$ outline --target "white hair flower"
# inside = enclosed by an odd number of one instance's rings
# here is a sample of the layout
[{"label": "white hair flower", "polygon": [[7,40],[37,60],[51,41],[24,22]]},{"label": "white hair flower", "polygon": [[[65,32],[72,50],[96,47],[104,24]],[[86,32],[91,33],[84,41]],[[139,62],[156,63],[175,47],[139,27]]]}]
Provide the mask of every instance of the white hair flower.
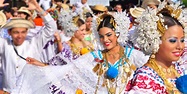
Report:
[{"label": "white hair flower", "polygon": [[63,29],[66,36],[71,37],[73,36],[75,31],[78,30],[78,27],[74,24],[73,19],[73,15],[71,15],[71,12],[67,10],[61,9],[60,13],[58,17],[58,23]]},{"label": "white hair flower", "polygon": [[[170,15],[174,18],[175,18],[182,24],[184,28],[184,32],[187,32],[187,29],[185,24],[187,23],[187,15],[184,15],[184,10],[183,12],[181,5],[180,7],[180,2],[174,3],[169,5],[168,6],[166,1],[163,1],[163,2],[159,4],[159,6],[157,10],[148,8],[142,15],[142,16],[136,19],[136,23],[137,21],[139,24],[136,29],[138,30],[134,33],[134,34],[132,39],[133,43],[137,44],[143,52],[147,55],[158,52],[159,46],[159,45],[161,42],[160,38],[161,36],[160,32],[158,30],[158,22],[159,20],[162,24],[164,21],[163,16],[162,14],[158,14],[161,10],[165,8],[169,10],[170,11]],[[169,26],[165,25],[162,27],[165,28],[164,30],[168,29],[168,27]]]},{"label": "white hair flower", "polygon": [[128,40],[128,36],[127,38],[128,34],[128,32],[130,25],[130,20],[128,16],[125,11],[121,13],[115,13],[114,15],[114,19],[117,24],[115,32],[118,33],[119,33],[118,42],[122,44],[123,45],[125,45]]},{"label": "white hair flower", "polygon": [[157,30],[157,22],[159,19],[159,18],[156,14],[156,10],[150,9],[150,8],[146,10],[142,15],[142,16],[136,19],[136,22],[141,23],[137,26],[136,30],[137,28],[137,30],[134,34],[132,39],[133,43],[137,44],[143,52],[147,55],[151,54],[153,52],[157,52],[159,48],[161,34],[160,36],[159,32]]}]

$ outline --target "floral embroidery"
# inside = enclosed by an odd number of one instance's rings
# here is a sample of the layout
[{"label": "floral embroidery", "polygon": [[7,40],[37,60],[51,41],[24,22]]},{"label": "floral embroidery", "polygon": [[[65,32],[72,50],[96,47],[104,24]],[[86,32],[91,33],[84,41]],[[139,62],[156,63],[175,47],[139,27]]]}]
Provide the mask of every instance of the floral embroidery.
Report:
[{"label": "floral embroidery", "polygon": [[57,65],[66,65],[67,63],[67,62],[63,60],[60,56],[56,56],[54,57],[48,61],[48,64],[56,66]]},{"label": "floral embroidery", "polygon": [[157,90],[161,90],[161,91],[165,88],[162,86],[159,85],[161,84],[155,83],[156,82],[152,79],[150,79],[149,85],[151,86],[150,89],[151,87],[154,92]]},{"label": "floral embroidery", "polygon": [[147,76],[139,75],[138,75],[137,79],[140,80],[148,80],[148,77]]},{"label": "floral embroidery", "polygon": [[146,88],[147,87],[147,83],[146,85],[145,81],[141,81],[143,82],[137,82],[134,84],[140,88]]},{"label": "floral embroidery", "polygon": [[126,91],[130,91],[132,88],[132,80],[133,79],[129,80],[126,86],[125,92]]},{"label": "floral embroidery", "polygon": [[[165,88],[163,81],[154,70],[146,66],[141,66],[143,67],[138,68],[135,73],[134,76],[134,78],[129,81],[126,88],[126,91],[138,91],[136,90],[140,91],[145,92],[145,91],[154,92],[157,94],[168,94],[166,90],[166,86]],[[182,75],[183,73],[182,69],[183,70],[179,65],[179,64],[176,63],[175,66],[176,70],[177,68],[178,73]],[[170,79],[170,81],[174,84],[175,84],[175,80],[177,79]]]},{"label": "floral embroidery", "polygon": [[56,85],[52,85],[48,88],[51,90],[51,94],[64,94],[66,93],[62,91],[62,89],[61,91],[59,87],[58,89]]}]

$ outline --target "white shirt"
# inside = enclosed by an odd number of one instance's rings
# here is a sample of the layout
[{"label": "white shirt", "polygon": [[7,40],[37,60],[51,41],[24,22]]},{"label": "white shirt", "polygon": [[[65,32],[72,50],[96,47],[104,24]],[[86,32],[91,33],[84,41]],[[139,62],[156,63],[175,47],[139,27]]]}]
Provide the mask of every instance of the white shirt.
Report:
[{"label": "white shirt", "polygon": [[27,40],[31,39],[38,34],[39,34],[40,30],[41,32],[43,28],[44,29],[45,26],[37,26],[33,29],[29,29],[26,39],[29,39]]},{"label": "white shirt", "polygon": [[[0,38],[0,54],[2,55],[1,59],[2,63],[3,77],[3,90],[7,91],[11,93],[10,89],[11,90],[13,90],[16,86],[16,82],[18,77],[19,77],[22,70],[26,63],[26,61],[17,56],[17,55],[14,50],[13,45],[11,40]],[[15,47],[17,50],[18,54],[25,58],[30,57],[35,58],[39,60],[40,58],[40,54],[42,50],[44,43],[45,45],[49,38],[49,37],[53,36],[54,32],[57,28],[56,24],[52,17],[49,14],[44,17],[43,18],[45,24],[45,28],[36,36],[30,40],[25,40],[22,45],[18,46],[15,46]]]},{"label": "white shirt", "polygon": [[[78,3],[75,3],[76,8],[75,12],[77,15],[81,13],[83,13],[84,10],[83,9],[87,10],[91,12],[91,10],[88,4],[87,3],[83,4],[80,2],[76,2]],[[76,16],[75,14],[74,16]]]},{"label": "white shirt", "polygon": [[41,6],[41,4],[45,11],[46,10],[50,8],[50,4],[51,0],[40,0],[39,3],[40,7]]}]

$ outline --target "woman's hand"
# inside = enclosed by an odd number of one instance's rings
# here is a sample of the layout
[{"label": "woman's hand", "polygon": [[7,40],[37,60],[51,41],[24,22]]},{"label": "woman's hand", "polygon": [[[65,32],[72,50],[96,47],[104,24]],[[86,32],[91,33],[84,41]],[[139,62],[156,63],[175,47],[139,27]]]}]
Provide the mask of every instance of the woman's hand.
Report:
[{"label": "woman's hand", "polygon": [[63,46],[61,40],[60,33],[59,32],[55,32],[54,35],[56,43],[57,41],[58,52],[61,52],[63,50]]},{"label": "woman's hand", "polygon": [[26,9],[31,10],[35,10],[37,8],[38,4],[36,0],[25,0],[25,1],[28,6],[28,8]]},{"label": "woman's hand", "polygon": [[37,11],[38,14],[40,14],[40,16],[44,16],[48,14],[40,7],[40,6],[36,0],[25,0],[25,1],[28,6],[27,10],[28,9],[29,10],[33,10]]},{"label": "woman's hand", "polygon": [[[0,7],[3,7],[9,5],[9,3],[4,3],[4,0],[0,0]],[[3,4],[4,3],[4,4]]]},{"label": "woman's hand", "polygon": [[38,66],[43,66],[41,67],[46,66],[45,64],[33,58],[29,57],[27,57],[26,60],[28,63],[29,64],[30,64]]},{"label": "woman's hand", "polygon": [[55,39],[57,42],[61,42],[60,32],[59,34],[59,32],[55,32],[54,35]]}]

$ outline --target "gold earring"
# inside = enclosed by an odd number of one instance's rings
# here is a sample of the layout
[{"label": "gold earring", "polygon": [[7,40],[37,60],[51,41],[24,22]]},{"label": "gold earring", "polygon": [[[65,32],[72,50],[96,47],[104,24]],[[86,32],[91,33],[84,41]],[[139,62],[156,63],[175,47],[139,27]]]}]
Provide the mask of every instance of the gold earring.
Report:
[{"label": "gold earring", "polygon": [[155,54],[153,54],[155,53],[151,54],[150,58],[151,56],[151,59],[155,59]]}]

